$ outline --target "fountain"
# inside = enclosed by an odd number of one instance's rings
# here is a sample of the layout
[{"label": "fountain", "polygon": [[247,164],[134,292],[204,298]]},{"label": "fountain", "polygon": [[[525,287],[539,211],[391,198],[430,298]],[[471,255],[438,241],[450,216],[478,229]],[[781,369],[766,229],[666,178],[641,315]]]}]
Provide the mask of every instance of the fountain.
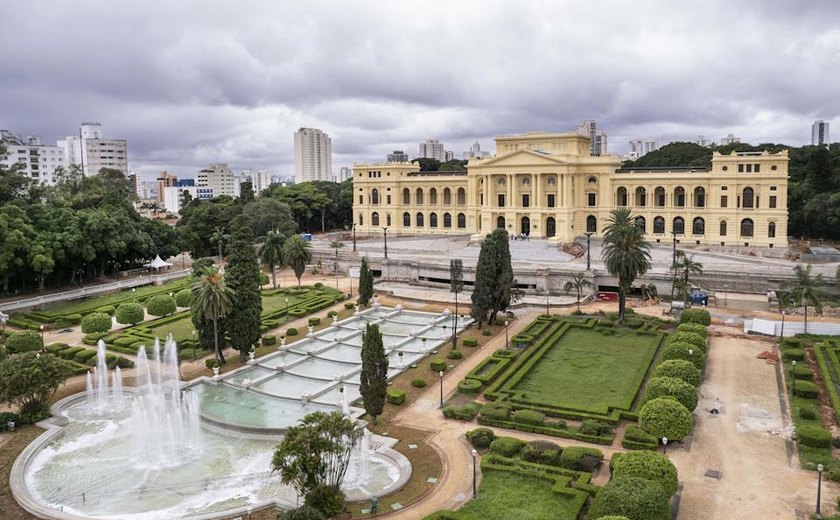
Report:
[{"label": "fountain", "polygon": [[107,365],[106,356],[106,347],[103,341],[99,340],[97,347],[97,362],[92,372],[88,370],[86,381],[87,401],[91,404],[93,409],[100,411],[104,411],[108,409],[111,404],[112,400],[117,399],[121,400],[122,394],[122,376],[120,367],[116,367],[110,379]]},{"label": "fountain", "polygon": [[349,487],[355,487],[366,482],[369,478],[370,470],[370,460],[375,451],[370,449],[370,444],[372,433],[364,427],[360,440],[356,445],[352,452],[347,472],[344,479],[344,486]]},{"label": "fountain", "polygon": [[345,416],[349,417],[351,414],[350,406],[347,393],[342,385],[340,392],[342,397],[341,401],[342,413]]}]

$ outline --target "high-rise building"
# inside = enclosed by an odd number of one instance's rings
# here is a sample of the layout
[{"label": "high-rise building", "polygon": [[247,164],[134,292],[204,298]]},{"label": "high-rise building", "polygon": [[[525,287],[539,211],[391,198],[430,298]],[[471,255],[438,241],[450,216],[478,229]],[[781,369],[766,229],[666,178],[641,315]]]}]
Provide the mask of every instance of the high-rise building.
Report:
[{"label": "high-rise building", "polygon": [[9,168],[16,163],[21,165],[21,172],[29,178],[42,184],[54,184],[53,176],[57,168],[66,166],[63,149],[57,146],[43,145],[39,137],[30,137],[25,140],[7,130],[0,130],[0,141],[7,149],[7,157],[0,157],[0,162]]},{"label": "high-rise building", "polygon": [[479,142],[476,142],[470,146],[470,150],[462,153],[462,159],[467,160],[471,158],[485,158],[490,156],[490,152],[486,151],[482,151]]},{"label": "high-rise building", "polygon": [[454,160],[454,152],[451,150],[445,150],[444,155],[444,162],[448,162]]},{"label": "high-rise building", "polygon": [[441,162],[446,162],[444,144],[439,142],[437,139],[429,139],[424,142],[419,144],[419,153],[418,157],[425,158],[434,158]]},{"label": "high-rise building", "polygon": [[82,167],[83,174],[87,176],[97,174],[101,168],[118,169],[128,176],[129,172],[127,160],[127,140],[115,139],[106,139],[103,134],[101,124],[94,122],[86,122],[81,125],[79,136],[69,136],[62,140],[58,141],[58,146],[64,149],[64,161],[66,165],[77,164]]},{"label": "high-rise building", "polygon": [[164,204],[164,190],[165,188],[174,186],[178,180],[177,176],[169,174],[168,172],[164,171],[157,176],[156,181],[156,199],[159,204]]},{"label": "high-rise building", "polygon": [[714,142],[710,141],[707,137],[703,135],[699,135],[697,139],[693,142],[696,144],[706,147],[710,147],[714,145]]},{"label": "high-rise building", "polygon": [[634,160],[660,148],[659,143],[655,140],[638,138],[633,140],[629,141],[629,151],[627,155],[627,159]]},{"label": "high-rise building", "polygon": [[162,204],[167,212],[175,214],[179,213],[181,206],[181,200],[184,192],[190,193],[191,199],[208,200],[214,197],[213,187],[200,187],[185,183],[184,185],[171,186],[164,188],[162,200]]},{"label": "high-rise building", "polygon": [[812,125],[812,145],[819,146],[827,145],[830,143],[829,130],[829,122],[821,120],[816,120]]},{"label": "high-rise building", "polygon": [[157,185],[156,181],[140,181],[138,188],[138,195],[140,199],[145,201],[152,200],[157,201]]},{"label": "high-rise building", "polygon": [[317,180],[326,181],[333,181],[332,168],[331,140],[329,135],[319,129],[309,128],[300,128],[294,135],[295,182],[298,183]]},{"label": "high-rise building", "polygon": [[738,137],[737,137],[730,133],[725,137],[721,138],[720,143],[721,146],[740,143],[742,138]]},{"label": "high-rise building", "polygon": [[585,120],[577,127],[577,134],[584,136],[588,136],[590,139],[590,155],[596,156],[607,155],[607,135],[604,131],[597,128],[596,120]]},{"label": "high-rise building", "polygon": [[221,163],[214,163],[198,172],[196,182],[196,187],[208,187],[213,189],[214,196],[224,195],[239,196],[239,186],[235,181],[235,177],[227,164]]},{"label": "high-rise building", "polygon": [[341,167],[340,170],[340,177],[339,175],[340,182],[342,182],[352,178],[352,168],[348,167]]},{"label": "high-rise building", "polygon": [[269,187],[271,183],[271,179],[268,171],[262,170],[256,172],[248,170],[241,173],[239,182],[251,182],[253,190],[256,194],[258,194]]},{"label": "high-rise building", "polygon": [[394,150],[393,152],[387,155],[387,162],[408,162],[409,158],[407,153],[402,150]]}]

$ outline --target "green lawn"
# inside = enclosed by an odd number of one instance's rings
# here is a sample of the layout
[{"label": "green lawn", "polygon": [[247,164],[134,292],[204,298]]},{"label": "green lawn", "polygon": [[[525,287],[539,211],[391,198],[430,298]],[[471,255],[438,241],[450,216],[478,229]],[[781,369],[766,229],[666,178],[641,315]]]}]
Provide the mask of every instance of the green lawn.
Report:
[{"label": "green lawn", "polygon": [[659,335],[643,335],[627,329],[614,328],[615,335],[609,336],[593,330],[573,326],[546,352],[513,389],[518,395],[524,393],[528,402],[549,404],[553,406],[601,414],[607,414],[609,408],[629,410],[655,354],[659,340]]},{"label": "green lawn", "polygon": [[290,308],[294,306],[301,301],[310,298],[312,294],[307,294],[299,296],[289,295],[282,293],[277,293],[279,294],[269,296],[263,295],[262,302],[263,307],[262,314],[268,314],[268,313],[286,309],[286,298],[288,298]]},{"label": "green lawn", "polygon": [[554,483],[546,480],[507,471],[490,470],[484,473],[477,498],[468,502],[458,512],[473,518],[484,520],[543,520],[547,519],[558,520],[576,520],[580,511],[579,502],[570,497],[554,493],[552,489]]},{"label": "green lawn", "polygon": [[45,316],[62,316],[75,313],[86,313],[103,306],[114,305],[135,299],[139,299],[158,294],[167,294],[188,287],[189,282],[187,278],[168,282],[160,286],[150,285],[136,288],[134,293],[129,289],[115,292],[100,296],[65,302],[58,304],[52,305],[41,311],[32,312],[35,315],[41,314]]},{"label": "green lawn", "polygon": [[[192,339],[192,332],[194,329],[192,322],[190,312],[185,312],[182,318],[162,325],[158,327],[149,328],[150,333],[155,337],[164,338],[171,333],[177,342],[188,339]],[[155,322],[151,322],[149,324],[151,325]]]}]

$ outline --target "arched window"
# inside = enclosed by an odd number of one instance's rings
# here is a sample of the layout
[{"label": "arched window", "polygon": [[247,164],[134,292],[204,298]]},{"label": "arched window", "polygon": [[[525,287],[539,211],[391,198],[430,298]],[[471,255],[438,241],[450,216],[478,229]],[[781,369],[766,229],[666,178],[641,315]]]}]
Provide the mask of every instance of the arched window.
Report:
[{"label": "arched window", "polygon": [[704,219],[700,217],[696,217],[693,221],[692,232],[695,235],[705,235],[705,223]]},{"label": "arched window", "polygon": [[371,225],[374,226],[379,226],[379,216],[378,212],[373,212],[371,216]]},{"label": "arched window", "polygon": [[635,205],[639,207],[645,207],[647,202],[646,191],[645,187],[637,187],[635,191]]},{"label": "arched window", "polygon": [[446,205],[451,205],[452,203],[451,191],[448,187],[444,189],[443,194],[443,204]]},{"label": "arched window", "polygon": [[556,236],[556,220],[552,217],[548,217],[546,221],[546,235],[548,238]]},{"label": "arched window", "polygon": [[754,222],[750,219],[743,219],[741,222],[741,228],[740,233],[742,237],[754,237]]},{"label": "arched window", "polygon": [[754,190],[749,187],[744,188],[742,195],[742,208],[754,208]]},{"label": "arched window", "polygon": [[530,177],[526,176],[523,176],[521,180],[521,184],[526,186],[529,185],[530,185]]},{"label": "arched window", "polygon": [[417,188],[415,192],[415,203],[419,205],[425,204],[424,203],[424,194],[422,189],[421,188]]},{"label": "arched window", "polygon": [[416,215],[415,219],[416,227],[420,228],[424,227],[424,217],[423,213],[419,212]]},{"label": "arched window", "polygon": [[705,189],[702,187],[696,187],[694,190],[694,207],[705,207]]},{"label": "arched window", "polygon": [[768,237],[771,238],[775,238],[776,234],[776,223],[772,221],[768,223]]},{"label": "arched window", "polygon": [[431,188],[429,195],[429,204],[436,205],[437,203],[437,192],[436,188]]},{"label": "arched window", "polygon": [[591,215],[588,215],[586,221],[586,232],[596,233],[597,231],[597,220],[595,216]]},{"label": "arched window", "polygon": [[458,228],[463,229],[466,227],[466,219],[465,214],[461,213],[459,213],[457,217],[457,224]]},{"label": "arched window", "polygon": [[379,204],[379,193],[378,189],[374,188],[371,192],[371,204]]},{"label": "arched window", "polygon": [[402,197],[403,201],[402,199],[403,204],[407,205],[410,204],[410,191],[408,188],[404,188],[402,192],[403,193]]},{"label": "arched window", "polygon": [[654,218],[653,227],[653,232],[656,234],[665,234],[665,220],[662,216],[658,216]]},{"label": "arched window", "polygon": [[443,227],[448,229],[452,227],[452,218],[450,213],[444,213],[443,220]]},{"label": "arched window", "polygon": [[499,177],[496,182],[498,186],[505,186],[506,184],[506,179],[503,177]]},{"label": "arched window", "polygon": [[526,216],[521,218],[520,231],[521,234],[528,236],[530,235],[530,218]]},{"label": "arched window", "polygon": [[642,216],[637,216],[635,219],[635,223],[637,227],[639,227],[642,232],[646,234],[646,219]]},{"label": "arched window", "polygon": [[389,214],[388,212],[386,215],[386,226],[389,227],[392,225],[391,216],[390,212]]},{"label": "arched window", "polygon": [[677,234],[685,234],[685,224],[684,219],[680,217],[673,218],[673,232]]},{"label": "arched window", "polygon": [[725,221],[721,221],[720,224],[720,233],[719,231],[720,236],[726,236],[727,234],[727,222]]},{"label": "arched window", "polygon": [[620,186],[617,191],[616,200],[616,204],[619,206],[627,206],[628,197],[626,188]]},{"label": "arched window", "polygon": [[497,216],[497,228],[505,229],[505,219],[503,216],[499,216],[498,218]]},{"label": "arched window", "polygon": [[438,218],[436,213],[432,212],[430,215],[430,228],[437,228],[438,226]]},{"label": "arched window", "polygon": [[358,216],[358,224],[359,226],[363,226],[363,214],[360,213]]},{"label": "arched window", "polygon": [[658,207],[664,207],[666,203],[666,198],[665,189],[661,186],[656,188],[654,196],[655,200],[654,204]]},{"label": "arched window", "polygon": [[677,187],[674,192],[674,205],[677,207],[684,207],[686,202],[685,199],[685,191],[683,187]]},{"label": "arched window", "polygon": [[411,225],[411,220],[410,213],[404,211],[403,216],[403,227],[410,227]]},{"label": "arched window", "polygon": [[466,193],[464,188],[458,188],[457,195],[457,205],[462,206],[466,205]]}]

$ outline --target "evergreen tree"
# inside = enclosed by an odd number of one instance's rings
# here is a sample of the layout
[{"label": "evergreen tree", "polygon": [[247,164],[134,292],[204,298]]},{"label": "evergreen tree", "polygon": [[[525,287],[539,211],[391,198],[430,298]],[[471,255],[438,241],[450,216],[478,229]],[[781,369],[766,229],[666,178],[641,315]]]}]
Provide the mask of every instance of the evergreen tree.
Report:
[{"label": "evergreen tree", "polygon": [[456,349],[456,335],[459,306],[458,295],[463,289],[463,263],[461,259],[452,259],[450,262],[450,282],[451,292],[455,292],[455,312],[453,316],[452,335],[452,349]]},{"label": "evergreen tree", "polygon": [[636,278],[645,274],[651,267],[650,245],[644,240],[644,234],[635,222],[635,218],[629,208],[621,208],[612,211],[608,224],[604,230],[604,244],[602,254],[608,272],[619,280],[619,321],[623,322],[625,314],[626,296]]},{"label": "evergreen tree", "polygon": [[359,283],[359,296],[358,301],[359,305],[368,305],[373,296],[373,277],[365,256],[363,257],[361,263]]},{"label": "evergreen tree", "polygon": [[362,370],[360,376],[360,391],[366,412],[372,417],[373,423],[377,425],[377,418],[383,411],[387,388],[387,373],[389,364],[378,325],[368,324],[362,338],[362,349],[361,353],[362,363]]},{"label": "evergreen tree", "polygon": [[498,312],[506,310],[515,296],[514,291],[515,282],[511,265],[508,235],[504,229],[499,228],[493,231],[482,243],[476,268],[475,284],[472,296],[472,309],[471,316],[477,321],[479,328],[484,322],[491,323],[496,319]]},{"label": "evergreen tree", "polygon": [[299,235],[293,235],[284,242],[282,250],[282,259],[285,264],[291,266],[294,273],[298,281],[298,287],[300,287],[300,282],[301,278],[304,273],[306,265],[312,260],[311,243],[305,240]]},{"label": "evergreen tree", "polygon": [[496,244],[496,289],[493,293],[493,305],[489,321],[494,322],[498,312],[507,310],[514,296],[514,290],[515,282],[511,262],[511,256],[509,246],[509,236],[506,230],[500,229],[496,229],[491,233],[490,237]]},{"label": "evergreen tree", "polygon": [[260,337],[260,317],[262,310],[260,287],[260,272],[254,245],[253,222],[248,216],[240,215],[233,220],[228,251],[228,264],[225,274],[226,285],[235,293],[235,302],[227,316],[226,331],[231,341],[233,348],[239,351],[241,360],[245,361],[252,346],[258,342]]}]

